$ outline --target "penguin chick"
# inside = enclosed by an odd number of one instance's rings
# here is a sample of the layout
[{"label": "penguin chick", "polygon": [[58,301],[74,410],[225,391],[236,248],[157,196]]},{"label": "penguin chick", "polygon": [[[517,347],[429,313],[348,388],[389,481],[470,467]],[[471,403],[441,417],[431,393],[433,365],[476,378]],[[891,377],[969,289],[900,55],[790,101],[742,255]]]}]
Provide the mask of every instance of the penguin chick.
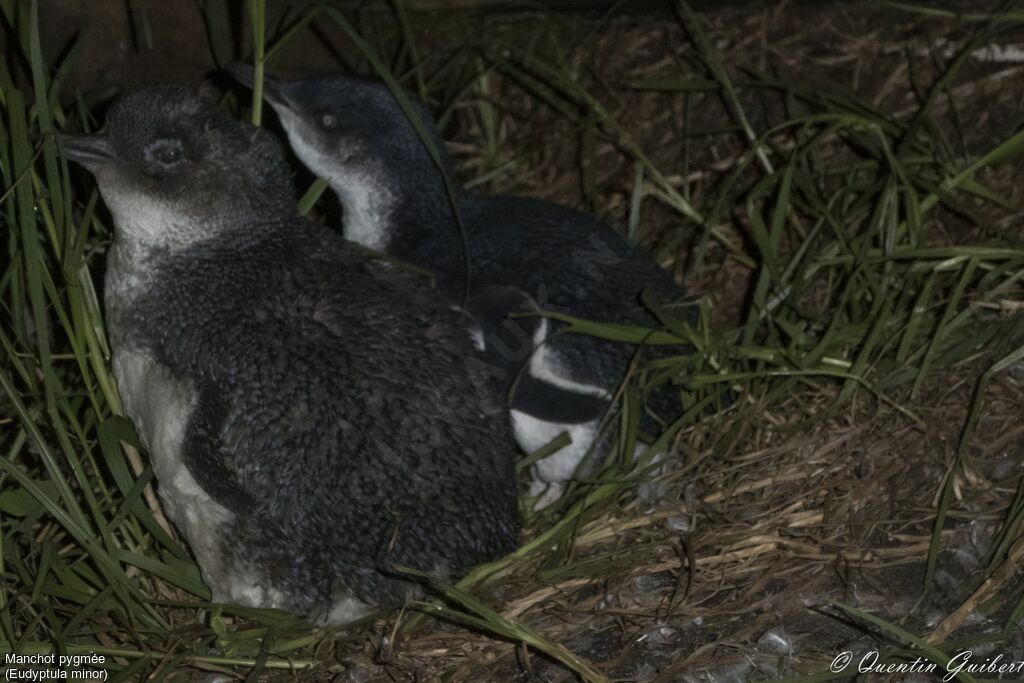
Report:
[{"label": "penguin chick", "polygon": [[[607,226],[582,213],[551,202],[512,196],[487,196],[460,191],[457,201],[466,247],[444,186],[443,174],[452,177],[451,162],[428,109],[412,95],[408,96],[440,159],[440,168],[390,90],[381,82],[338,76],[291,82],[264,81],[264,96],[277,113],[295,153],[312,172],[326,179],[343,204],[345,237],[434,272],[440,291],[455,305],[465,307],[480,323],[479,336],[499,342],[487,349],[492,360],[502,347],[502,335],[489,338],[486,332],[508,324],[507,315],[532,308],[522,302],[535,301],[535,307],[581,318],[660,328],[660,322],[640,303],[639,295],[646,286],[662,301],[677,302],[686,295],[669,274]],[[566,430],[573,444],[535,464],[536,493],[544,482],[560,483],[569,479],[596,439],[601,418],[637,347],[578,334],[558,335],[563,325],[548,319],[542,327],[520,328],[520,335],[536,336],[531,355],[505,355],[493,368],[509,382],[518,375],[520,382],[509,401],[517,440],[527,453],[539,448]],[[648,405],[664,420],[674,419],[679,414],[679,399],[667,388],[653,395]],[[237,79],[250,83],[252,70],[240,65],[232,70]],[[510,361],[517,361],[522,372],[510,371]]]},{"label": "penguin chick", "polygon": [[216,601],[289,610],[321,623],[348,623],[378,606],[401,603],[413,589],[394,568],[401,565],[449,578],[509,552],[516,542],[518,515],[510,428],[498,397],[485,389],[489,379],[472,368],[473,347],[459,319],[410,276],[366,256],[336,234],[296,216],[291,182],[278,145],[269,133],[234,120],[184,85],[158,85],[131,90],[112,103],[103,133],[61,139],[64,155],[91,170],[115,222],[115,239],[108,254],[105,299],[115,378],[126,409],[150,455],[166,511],[189,543]]}]

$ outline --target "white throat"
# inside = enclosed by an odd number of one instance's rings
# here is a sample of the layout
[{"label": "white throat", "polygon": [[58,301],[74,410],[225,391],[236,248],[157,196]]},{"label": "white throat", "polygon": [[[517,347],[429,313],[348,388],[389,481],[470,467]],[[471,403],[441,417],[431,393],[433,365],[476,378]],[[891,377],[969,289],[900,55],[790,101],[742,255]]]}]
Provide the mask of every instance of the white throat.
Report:
[{"label": "white throat", "polygon": [[164,202],[159,198],[122,185],[116,175],[110,178],[111,187],[107,187],[106,179],[101,175],[99,185],[102,196],[114,220],[116,231],[116,243],[137,254],[144,254],[160,251],[164,252],[177,251],[195,242],[200,236],[194,219],[182,213],[179,207]]},{"label": "white throat", "polygon": [[112,332],[116,332],[121,314],[131,303],[145,293],[153,284],[155,262],[166,255],[185,248],[196,241],[196,227],[191,228],[188,217],[154,197],[145,197],[135,193],[122,191],[104,192],[101,178],[100,188],[115,223],[115,239],[108,250],[104,289],[108,321]]},{"label": "white throat", "polygon": [[[317,135],[309,129],[309,123],[286,107],[275,107],[293,150],[301,161],[316,175],[325,178],[340,200],[343,211],[343,233],[346,239],[376,251],[385,252],[391,237],[390,222],[398,198],[382,169],[367,161],[360,163],[351,162],[353,150],[327,150]],[[368,160],[371,155],[362,155],[363,160]]]},{"label": "white throat", "polygon": [[337,195],[342,206],[343,214],[343,234],[346,239],[378,252],[386,252],[391,237],[390,222],[394,206],[394,195],[387,186],[372,174],[357,172],[353,169],[333,176],[328,179],[330,185]]}]

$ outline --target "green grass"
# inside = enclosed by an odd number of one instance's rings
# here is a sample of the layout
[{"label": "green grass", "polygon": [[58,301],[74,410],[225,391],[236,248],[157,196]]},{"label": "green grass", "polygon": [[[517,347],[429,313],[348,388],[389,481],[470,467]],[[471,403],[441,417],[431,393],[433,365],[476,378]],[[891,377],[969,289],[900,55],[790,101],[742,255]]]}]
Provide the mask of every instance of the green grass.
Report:
[{"label": "green grass", "polygon": [[[710,420],[706,407],[727,389],[739,396],[734,423],[702,458],[720,458],[741,436],[739,424],[799,396],[826,391],[831,399],[825,411],[804,416],[807,422],[836,414],[858,399],[895,405],[910,424],[930,378],[966,359],[984,364],[949,472],[962,469],[992,378],[1024,359],[1024,323],[979,305],[1021,300],[1024,252],[1019,238],[989,228],[983,241],[950,245],[936,231],[938,213],[980,217],[980,208],[1018,209],[980,181],[981,170],[1019,157],[1024,132],[1000,141],[969,160],[937,131],[933,108],[958,76],[964,59],[955,57],[914,114],[900,118],[841,90],[814,89],[780,74],[732,73],[715,49],[701,18],[681,2],[678,15],[699,56],[690,74],[629,83],[629,88],[684,97],[687,108],[721,103],[742,150],[711,191],[695,196],[669,179],[694,163],[685,157],[675,169],[657,165],[617,110],[579,75],[564,20],[521,19],[502,35],[473,35],[442,67],[428,71],[417,30],[445,21],[398,12],[391,19],[350,17],[325,4],[271,18],[261,0],[252,0],[244,27],[208,21],[213,63],[249,58],[257,69],[251,120],[262,121],[259,83],[289,42],[308,36],[312,26],[353,48],[373,73],[423,94],[442,113],[470,106],[484,133],[477,183],[487,186],[528,163],[505,144],[501,127],[509,114],[493,95],[495,78],[502,78],[593,142],[612,142],[632,163],[629,232],[666,254],[677,254],[691,235],[690,266],[700,270],[715,251],[755,272],[748,305],[736,329],[711,330],[706,309],[699,326],[688,325],[664,302],[650,301],[664,327],[655,331],[570,319],[569,332],[654,344],[690,343],[696,353],[639,366],[622,384],[620,410],[610,417],[620,453],[594,480],[576,482],[561,505],[529,519],[533,534],[518,551],[452,585],[435,585],[441,602],[411,606],[422,614],[451,620],[549,655],[588,680],[604,680],[599,671],[523,621],[508,619],[476,596],[484,586],[574,563],[574,542],[582,527],[629,502],[646,463],[631,463],[643,395],[655,384],[672,381],[684,393],[686,410],[658,436],[650,454]],[[58,157],[53,131],[95,124],[64,77],[74,65],[75,46],[58,63],[40,52],[37,2],[0,1],[1,19],[16,39],[14,63],[0,61],[0,204],[6,262],[0,283],[0,387],[0,574],[0,650],[20,652],[105,653],[112,681],[191,668],[236,671],[254,681],[265,671],[331,666],[317,646],[322,636],[285,614],[210,604],[198,570],[155,509],[153,474],[121,409],[107,363],[108,353],[95,274],[111,234],[95,190]],[[1024,531],[1024,486],[1011,501],[983,566],[993,573]],[[787,118],[759,130],[744,109],[744,92],[777,92],[787,103]],[[1000,13],[972,15],[979,43],[998,35],[1018,14],[1009,6]],[[930,582],[952,498],[953,476],[948,476],[935,516]],[[661,235],[644,234],[645,217],[656,209],[672,213],[680,229]],[[224,47],[232,31],[250,31],[252,53],[233,55]],[[599,578],[616,562],[610,557],[572,569]],[[309,188],[300,208],[309,212],[324,189],[322,181]],[[402,631],[412,635],[423,620],[413,619]],[[900,632],[901,640],[920,643],[920,636]],[[590,177],[588,195],[602,191]],[[685,468],[667,477],[682,482]]]}]

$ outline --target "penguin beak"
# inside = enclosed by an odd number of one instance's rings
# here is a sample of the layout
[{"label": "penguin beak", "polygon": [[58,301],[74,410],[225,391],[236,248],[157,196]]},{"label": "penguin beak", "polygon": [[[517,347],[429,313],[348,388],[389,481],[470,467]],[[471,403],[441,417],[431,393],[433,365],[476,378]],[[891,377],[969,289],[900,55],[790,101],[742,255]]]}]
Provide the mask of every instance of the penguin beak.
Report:
[{"label": "penguin beak", "polygon": [[72,135],[61,133],[57,135],[57,141],[66,159],[78,163],[92,172],[113,160],[114,155],[105,131],[90,135]]},{"label": "penguin beak", "polygon": [[[283,108],[289,109],[293,108],[283,92],[282,84],[269,77],[263,76],[263,98],[276,109]],[[226,67],[229,74],[242,84],[250,88],[254,88],[255,76],[255,69],[250,65],[239,61]]]}]

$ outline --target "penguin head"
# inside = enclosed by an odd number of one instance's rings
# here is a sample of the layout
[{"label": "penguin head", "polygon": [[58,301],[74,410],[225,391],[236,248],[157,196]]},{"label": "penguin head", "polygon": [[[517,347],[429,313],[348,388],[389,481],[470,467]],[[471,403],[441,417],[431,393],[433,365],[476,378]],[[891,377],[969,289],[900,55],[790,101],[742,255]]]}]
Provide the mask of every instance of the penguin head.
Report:
[{"label": "penguin head", "polygon": [[[366,177],[371,177],[387,185],[400,184],[406,175],[424,172],[436,173],[433,157],[403,108],[385,83],[357,77],[327,76],[288,82],[264,79],[263,96],[276,112],[297,156],[315,174],[328,180],[336,191],[344,193],[347,185],[367,185]],[[437,151],[444,170],[451,171],[443,143],[428,109],[417,97],[406,91],[406,99]],[[230,69],[236,79],[251,86],[253,79],[251,66],[237,65]]]},{"label": "penguin head", "polygon": [[291,209],[294,200],[289,174],[278,144],[271,134],[232,118],[196,89],[183,85],[159,85],[134,88],[121,95],[110,105],[102,131],[86,136],[59,136],[65,157],[84,166],[95,175],[101,193],[114,218],[119,238],[144,246],[181,246],[215,236],[212,232],[242,221],[251,222],[251,215]]}]

